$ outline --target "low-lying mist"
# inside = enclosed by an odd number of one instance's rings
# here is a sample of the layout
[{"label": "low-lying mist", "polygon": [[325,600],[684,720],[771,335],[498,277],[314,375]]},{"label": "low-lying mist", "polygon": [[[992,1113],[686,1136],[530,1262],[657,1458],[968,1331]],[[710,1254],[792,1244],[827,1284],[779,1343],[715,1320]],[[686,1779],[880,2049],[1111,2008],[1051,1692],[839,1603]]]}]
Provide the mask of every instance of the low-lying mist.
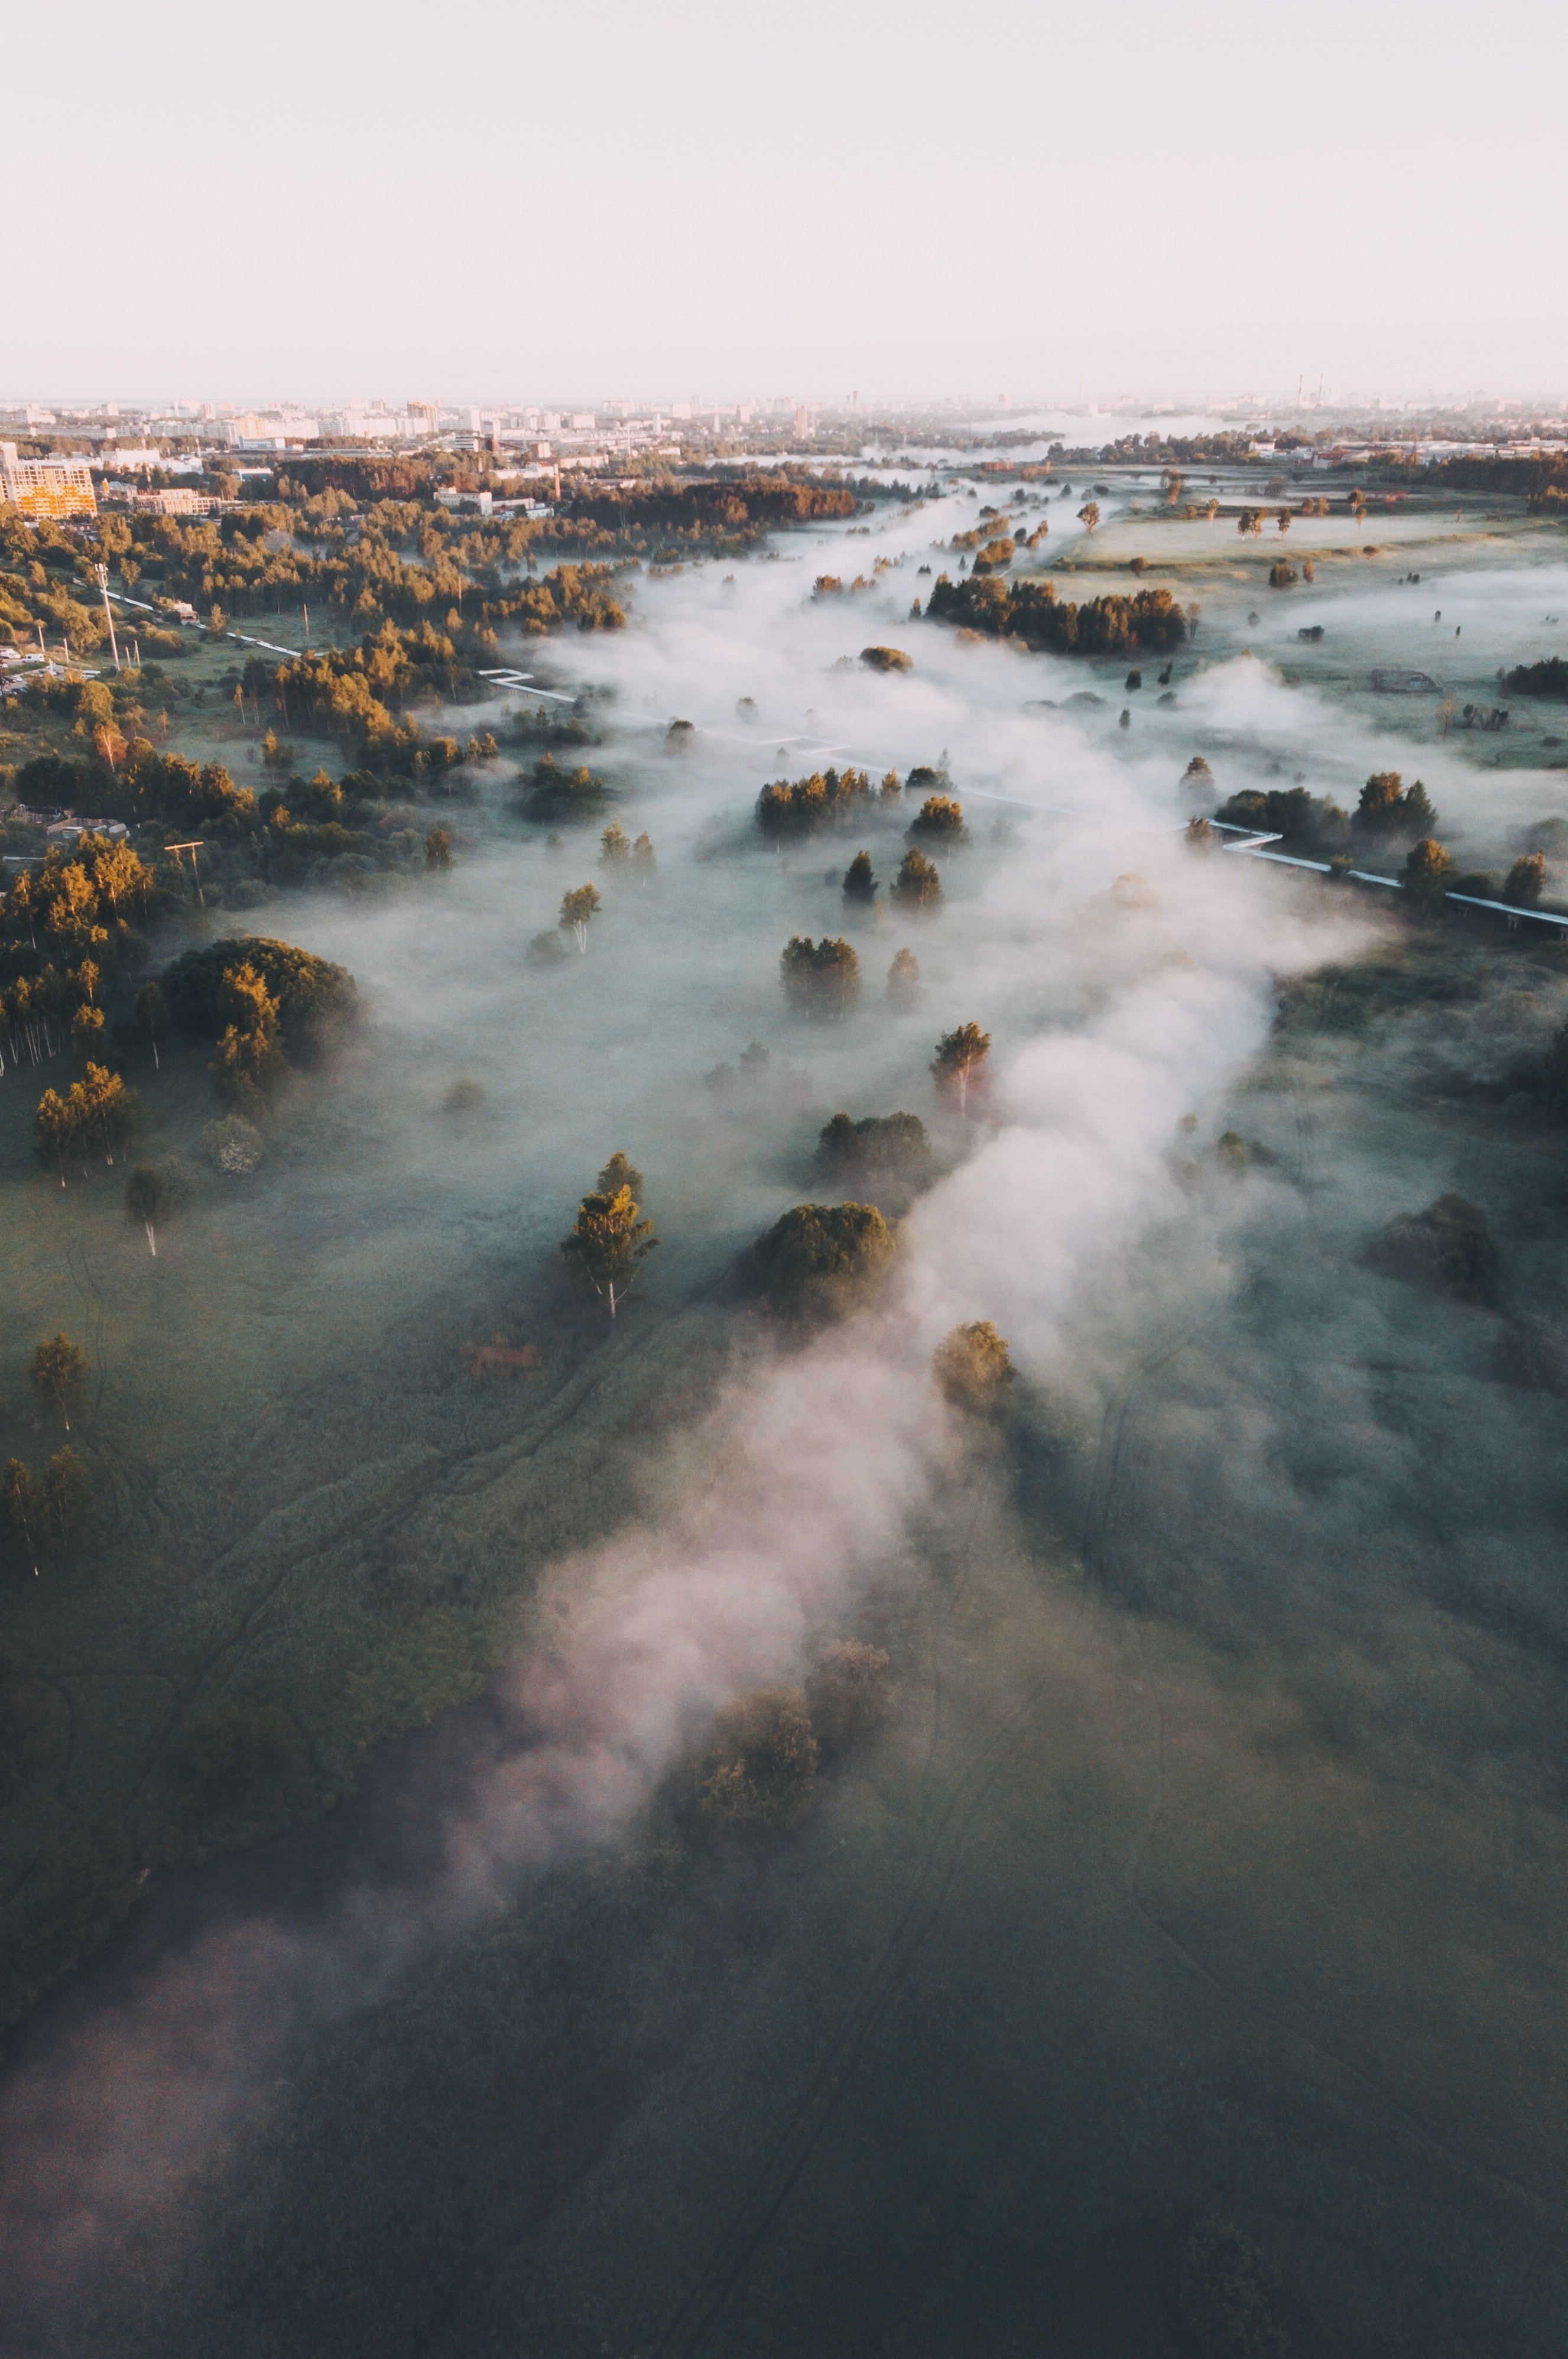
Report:
[{"label": "low-lying mist", "polygon": [[[1,2101],[10,2262],[34,2322],[109,2262],[136,2209],[167,2196],[296,2056],[462,1933],[505,1910],[539,1870],[617,1833],[734,1695],[798,1673],[815,1633],[852,1623],[873,1587],[920,1589],[924,1529],[972,1474],[970,1438],[930,1380],[931,1351],[956,1322],[994,1321],[1024,1380],[1022,1512],[1040,1545],[1079,1560],[1106,1610],[1183,1632],[1164,1669],[1167,1714],[1220,1712],[1230,1679],[1270,1727],[1271,1762],[1337,1745],[1367,1775],[1508,1781],[1498,1708],[1528,1687],[1473,1619],[1456,1638],[1432,1569],[1443,1558],[1454,1594],[1508,1590],[1486,1497],[1510,1494],[1539,1552],[1557,1521],[1551,1405],[1523,1411],[1508,1443],[1444,1317],[1355,1261],[1366,1234],[1450,1177],[1442,1142],[1391,1148],[1373,1113],[1328,1106],[1332,1075],[1268,1065],[1279,979],[1364,952],[1382,918],[1240,859],[1189,852],[1173,751],[1102,743],[1072,714],[1022,709],[1083,684],[1070,664],[898,627],[954,501],[863,542],[819,533],[781,542],[782,557],[645,585],[639,624],[586,667],[606,687],[605,818],[652,835],[659,870],[643,884],[605,875],[592,828],[552,848],[498,790],[466,818],[452,875],[374,908],[313,907],[275,925],[354,971],[368,1009],[366,1036],[332,1086],[336,1133],[296,1179],[288,1221],[331,1273],[310,1299],[335,1306],[310,1352],[350,1380],[356,1341],[392,1303],[412,1358],[423,1314],[513,1326],[510,1270],[549,1259],[600,1163],[620,1147],[643,1169],[661,1245],[607,1348],[714,1296],[739,1247],[821,1186],[810,1158],[830,1115],[918,1112],[932,1132],[939,1175],[901,1223],[894,1275],[877,1307],[807,1339],[736,1311],[716,1397],[637,1460],[636,1512],[607,1538],[517,1570],[517,1658],[503,1682],[513,1735],[433,1815],[418,1867],[357,1875],[310,1916],[237,1916],[172,1949],[17,2071]],[[970,841],[941,853],[942,913],[898,919],[886,906],[910,803],[877,806],[862,834],[770,849],[748,815],[759,786],[833,761],[881,770],[945,761]],[[861,1004],[841,1023],[791,1017],[779,988],[779,951],[791,934],[849,934],[866,973]],[[972,1019],[993,1036],[989,1082],[963,1115],[934,1100],[928,1069],[938,1035]],[[1191,709],[1251,729],[1289,693],[1244,662],[1208,674]],[[604,895],[583,951],[541,970],[524,955],[569,888],[591,880]],[[858,549],[909,549],[873,592],[809,599],[815,572],[853,572]],[[1411,1353],[1432,1376],[1420,1412],[1390,1412],[1383,1364]],[[871,915],[851,918],[837,880],[864,842],[885,887]],[[909,647],[912,675],[834,668],[874,640]],[[882,977],[906,943],[920,963],[919,1004],[888,1005]],[[725,1092],[705,1078],[757,1040],[769,1052],[759,1076]],[[1522,1737],[1518,1791],[1540,1801],[1544,1723]],[[483,1086],[484,1105],[455,1129],[441,1101],[458,1076]],[[1074,1606],[1054,1625],[1066,1664],[1088,1659]],[[1341,724],[1289,696],[1301,745]],[[1265,1152],[1216,1160],[1214,1140],[1235,1123]],[[696,724],[689,751],[665,750],[671,718]]]}]

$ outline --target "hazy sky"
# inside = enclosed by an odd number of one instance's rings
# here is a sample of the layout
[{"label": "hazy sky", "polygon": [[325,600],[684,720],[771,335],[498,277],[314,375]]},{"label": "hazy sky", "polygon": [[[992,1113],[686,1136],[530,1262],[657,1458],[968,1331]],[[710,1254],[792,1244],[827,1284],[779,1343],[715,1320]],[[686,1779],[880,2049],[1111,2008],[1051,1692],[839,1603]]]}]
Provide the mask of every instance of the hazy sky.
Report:
[{"label": "hazy sky", "polygon": [[1568,392],[1568,328],[1561,292],[1563,11],[1531,0],[1494,20],[1454,4],[1277,9],[1212,0],[1181,8],[822,5],[740,10],[707,0],[557,9],[272,0],[258,9],[88,0],[67,17],[35,9],[6,36],[13,273],[0,343],[0,395],[507,397],[931,392],[1073,399],[1329,385],[1372,393]]}]

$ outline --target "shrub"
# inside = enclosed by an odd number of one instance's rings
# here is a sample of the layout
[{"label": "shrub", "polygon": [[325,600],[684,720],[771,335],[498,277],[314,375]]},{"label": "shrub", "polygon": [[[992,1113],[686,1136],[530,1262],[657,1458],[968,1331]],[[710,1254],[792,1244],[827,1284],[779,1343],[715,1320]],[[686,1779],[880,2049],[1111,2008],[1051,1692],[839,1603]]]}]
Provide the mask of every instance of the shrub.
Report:
[{"label": "shrub", "polygon": [[912,658],[905,652],[895,647],[885,646],[873,646],[861,650],[860,661],[868,668],[880,672],[908,672],[913,669]]},{"label": "shrub", "polygon": [[247,1176],[256,1169],[265,1151],[261,1136],[253,1125],[240,1115],[232,1114],[208,1124],[201,1134],[201,1149],[213,1168],[227,1176]]}]

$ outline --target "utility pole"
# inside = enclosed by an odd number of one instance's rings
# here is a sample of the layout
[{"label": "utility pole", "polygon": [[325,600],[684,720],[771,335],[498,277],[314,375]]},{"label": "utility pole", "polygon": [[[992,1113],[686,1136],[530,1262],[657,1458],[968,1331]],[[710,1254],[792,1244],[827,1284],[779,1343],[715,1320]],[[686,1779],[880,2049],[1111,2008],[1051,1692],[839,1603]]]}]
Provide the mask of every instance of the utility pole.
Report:
[{"label": "utility pole", "polygon": [[103,597],[105,618],[110,636],[112,654],[116,671],[120,671],[121,667],[107,586],[107,568],[102,561],[94,565],[94,574]]}]

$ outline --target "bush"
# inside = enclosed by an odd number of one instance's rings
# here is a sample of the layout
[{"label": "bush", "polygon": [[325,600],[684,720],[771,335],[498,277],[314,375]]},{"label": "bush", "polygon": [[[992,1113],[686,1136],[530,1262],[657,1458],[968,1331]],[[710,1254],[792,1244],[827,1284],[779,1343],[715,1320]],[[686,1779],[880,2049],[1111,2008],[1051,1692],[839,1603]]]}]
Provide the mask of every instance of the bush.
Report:
[{"label": "bush", "polygon": [[874,1206],[847,1202],[834,1206],[806,1204],[790,1209],[750,1250],[749,1273],[757,1290],[778,1310],[822,1317],[843,1315],[869,1296],[885,1274],[897,1246],[881,1212]]},{"label": "bush", "polygon": [[242,1116],[232,1114],[206,1125],[201,1138],[201,1150],[214,1169],[227,1176],[247,1176],[255,1171],[264,1155],[264,1145],[259,1131]]},{"label": "bush", "polygon": [[912,658],[904,651],[887,646],[867,647],[861,651],[860,661],[868,668],[880,672],[908,672],[913,669]]},{"label": "bush", "polygon": [[788,1825],[800,1817],[809,1804],[820,1756],[805,1695],[798,1688],[779,1688],[741,1698],[721,1713],[702,1766],[700,1786],[702,1807],[710,1816],[732,1825],[761,1827]]},{"label": "bush", "polygon": [[552,967],[561,963],[567,958],[568,953],[558,931],[537,933],[529,941],[526,953],[528,962],[536,966]]}]

